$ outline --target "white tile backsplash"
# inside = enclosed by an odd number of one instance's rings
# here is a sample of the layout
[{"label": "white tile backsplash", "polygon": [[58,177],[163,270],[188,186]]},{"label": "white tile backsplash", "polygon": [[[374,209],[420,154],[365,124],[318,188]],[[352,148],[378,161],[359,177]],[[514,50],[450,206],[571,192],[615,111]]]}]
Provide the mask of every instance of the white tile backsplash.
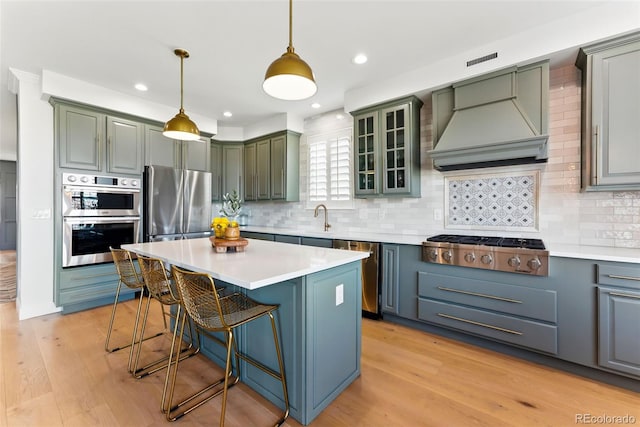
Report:
[{"label": "white tile backsplash", "polygon": [[[488,230],[478,227],[462,230],[459,234],[503,235],[509,237],[523,236],[542,239],[547,243],[640,248],[640,191],[580,193],[580,77],[578,69],[571,65],[551,70],[549,161],[543,164],[485,169],[472,172],[501,177],[511,174],[517,176],[534,172],[539,174],[539,191],[537,205],[538,229],[529,231],[506,227],[501,230]],[[355,199],[354,209],[340,210],[329,209],[328,219],[333,233],[347,232],[380,233],[395,232],[427,236],[456,231],[446,227],[445,216],[435,220],[436,211],[445,213],[446,176],[451,182],[452,174],[435,171],[426,153],[432,146],[431,100],[429,96],[423,99],[424,105],[421,111],[421,198]],[[313,218],[313,210],[306,207],[307,196],[305,184],[307,180],[306,135],[343,128],[353,119],[344,111],[334,111],[305,120],[305,133],[301,137],[300,181],[301,201],[294,203],[270,202],[250,202],[246,204],[251,213],[249,223],[253,225],[283,227],[314,231],[322,231],[323,217]],[[341,121],[335,118],[338,112],[346,117]]]}]

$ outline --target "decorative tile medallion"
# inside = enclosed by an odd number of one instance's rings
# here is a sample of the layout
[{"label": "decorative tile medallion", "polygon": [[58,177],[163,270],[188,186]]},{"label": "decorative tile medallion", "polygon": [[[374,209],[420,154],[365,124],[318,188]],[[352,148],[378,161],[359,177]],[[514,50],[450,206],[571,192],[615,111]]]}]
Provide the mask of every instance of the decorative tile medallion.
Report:
[{"label": "decorative tile medallion", "polygon": [[539,171],[531,171],[524,173],[517,173],[445,177],[445,206],[446,210],[445,227],[450,228],[463,228],[503,230],[537,231],[538,223],[538,205]]}]

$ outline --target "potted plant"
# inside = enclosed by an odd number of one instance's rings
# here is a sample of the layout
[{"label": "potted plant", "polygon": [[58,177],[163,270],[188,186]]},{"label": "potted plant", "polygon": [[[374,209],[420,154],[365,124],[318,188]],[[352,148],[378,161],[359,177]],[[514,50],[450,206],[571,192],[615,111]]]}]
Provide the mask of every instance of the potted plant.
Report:
[{"label": "potted plant", "polygon": [[228,218],[232,221],[237,221],[237,218],[241,211],[242,207],[242,201],[237,191],[235,189],[230,193],[226,193],[223,197],[223,203],[219,213],[223,215]]}]

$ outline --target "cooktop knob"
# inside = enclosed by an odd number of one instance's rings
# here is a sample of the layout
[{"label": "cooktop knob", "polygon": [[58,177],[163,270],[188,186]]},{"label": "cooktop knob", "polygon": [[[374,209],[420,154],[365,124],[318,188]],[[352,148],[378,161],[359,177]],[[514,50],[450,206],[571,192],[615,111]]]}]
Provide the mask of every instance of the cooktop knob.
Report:
[{"label": "cooktop knob", "polygon": [[514,256],[508,259],[508,265],[512,267],[516,268],[520,266],[521,262],[520,258],[518,256]]},{"label": "cooktop knob", "polygon": [[432,261],[436,261],[438,257],[438,253],[436,249],[432,249],[428,252],[428,256]]},{"label": "cooktop knob", "polygon": [[73,175],[69,175],[67,178],[68,181],[71,182],[75,182],[77,180],[76,176]]},{"label": "cooktop knob", "polygon": [[442,257],[445,261],[450,262],[452,258],[452,254],[450,250],[449,250],[442,252]]},{"label": "cooktop knob", "polygon": [[81,182],[83,183],[87,183],[89,180],[90,179],[86,176],[82,176],[80,179]]},{"label": "cooktop knob", "polygon": [[472,252],[467,252],[469,253],[465,253],[464,257],[465,261],[469,263],[473,263],[475,261],[476,257],[474,253]]},{"label": "cooktop knob", "polygon": [[487,265],[492,263],[493,259],[491,255],[487,254],[483,255],[482,255],[480,259],[483,264],[487,264]]},{"label": "cooktop knob", "polygon": [[132,186],[134,187],[138,186],[138,181],[136,180],[132,180],[131,183]]},{"label": "cooktop knob", "polygon": [[532,269],[532,270],[536,270],[540,268],[542,265],[541,261],[536,257],[531,259],[527,262],[528,267]]},{"label": "cooktop knob", "polygon": [[120,182],[123,186],[126,186],[128,181],[125,179],[121,179]]}]

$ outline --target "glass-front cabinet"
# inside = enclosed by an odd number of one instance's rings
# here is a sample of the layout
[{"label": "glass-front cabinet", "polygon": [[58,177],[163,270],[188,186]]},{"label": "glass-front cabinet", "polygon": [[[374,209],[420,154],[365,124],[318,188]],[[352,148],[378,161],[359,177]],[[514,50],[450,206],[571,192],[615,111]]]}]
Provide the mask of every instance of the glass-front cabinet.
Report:
[{"label": "glass-front cabinet", "polygon": [[420,123],[420,109],[423,102],[413,96],[350,113],[354,116],[355,148],[355,197],[370,197],[390,195],[398,195],[408,197],[420,197],[420,160],[419,155]]},{"label": "glass-front cabinet", "polygon": [[377,123],[378,113],[369,113],[355,117],[356,139],[356,162],[357,167],[356,174],[356,194],[374,194],[378,193],[377,179],[376,175],[377,167],[377,133]]}]

